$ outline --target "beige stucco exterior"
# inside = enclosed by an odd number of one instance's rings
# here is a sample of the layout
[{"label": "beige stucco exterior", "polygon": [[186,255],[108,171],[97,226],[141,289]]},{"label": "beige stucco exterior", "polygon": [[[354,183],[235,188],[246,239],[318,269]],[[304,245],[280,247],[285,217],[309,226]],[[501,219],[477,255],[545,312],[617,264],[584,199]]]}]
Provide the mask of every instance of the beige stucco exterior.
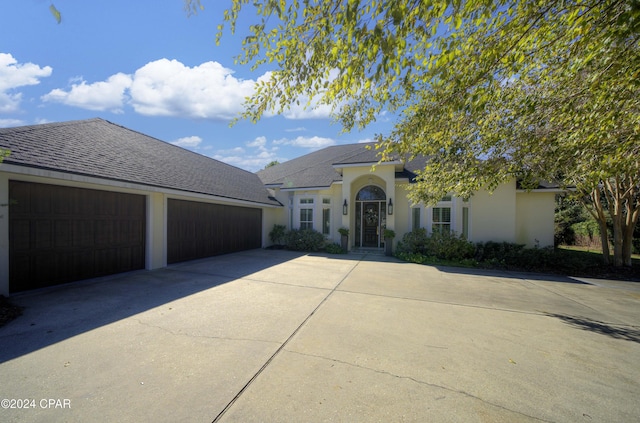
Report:
[{"label": "beige stucco exterior", "polygon": [[[322,224],[318,216],[322,216],[322,199],[331,198],[331,231],[326,237],[329,242],[340,242],[338,229],[342,227],[350,229],[349,247],[353,248],[358,244],[355,238],[356,219],[355,197],[362,188],[371,185],[381,188],[386,193],[386,203],[391,198],[394,208],[393,214],[386,216],[386,227],[395,231],[394,245],[417,224],[431,233],[433,225],[433,207],[428,207],[423,204],[412,204],[408,197],[410,182],[405,179],[396,179],[396,173],[399,169],[398,162],[379,165],[366,164],[343,166],[337,169],[342,173],[342,181],[334,183],[330,188],[276,189],[276,197],[285,207],[285,213],[271,212],[274,218],[268,221],[267,233],[275,222],[291,228],[300,228],[299,207],[309,208],[308,204],[301,206],[299,202],[300,198],[314,198],[314,229],[322,232]],[[471,242],[485,242],[490,241],[520,243],[529,246],[553,246],[554,192],[528,192],[517,190],[516,181],[499,185],[492,193],[485,190],[475,193],[469,200],[453,197],[439,203],[434,207],[450,209],[450,227],[455,233],[466,236]],[[348,206],[347,215],[341,213],[345,199]]]},{"label": "beige stucco exterior", "polygon": [[484,190],[477,193],[471,197],[470,201],[472,209],[470,216],[470,239],[476,242],[496,241],[515,242],[516,240],[515,232],[516,212],[516,186],[515,181],[503,184],[497,187],[492,194]]},{"label": "beige stucco exterior", "polygon": [[[262,208],[262,247],[271,245],[269,234],[275,224],[284,225],[288,228],[300,228],[301,200],[305,199],[304,208],[313,208],[313,229],[324,234],[329,242],[340,242],[339,228],[350,228],[349,249],[355,248],[356,208],[356,195],[363,187],[372,186],[380,188],[385,194],[384,206],[388,209],[389,200],[393,201],[393,214],[386,213],[385,227],[395,231],[394,245],[417,225],[430,233],[433,226],[433,208],[420,204],[412,204],[408,198],[410,184],[407,179],[396,179],[396,172],[403,168],[399,163],[344,165],[337,169],[342,175],[342,179],[327,187],[273,189],[274,196],[284,206],[280,207],[259,206],[251,203],[165,189],[50,171],[0,164],[0,294],[9,294],[9,180],[15,180],[138,194],[146,197],[147,210],[146,247],[146,269],[163,268],[167,263],[167,202],[170,198]],[[435,207],[450,209],[450,229],[459,234],[465,233],[471,242],[500,241],[521,243],[530,246],[553,246],[555,193],[547,191],[526,192],[517,190],[515,181],[498,186],[492,193],[479,191],[467,201],[454,197],[440,203]],[[327,231],[322,217],[329,217]],[[342,213],[345,200],[347,204],[347,214]],[[330,214],[323,213],[326,208]]]},{"label": "beige stucco exterior", "polygon": [[549,229],[550,222],[553,230],[553,225],[555,213],[555,192],[534,191],[528,192],[518,191],[516,194],[516,242],[532,247],[538,246],[542,247],[554,245],[554,231]]}]

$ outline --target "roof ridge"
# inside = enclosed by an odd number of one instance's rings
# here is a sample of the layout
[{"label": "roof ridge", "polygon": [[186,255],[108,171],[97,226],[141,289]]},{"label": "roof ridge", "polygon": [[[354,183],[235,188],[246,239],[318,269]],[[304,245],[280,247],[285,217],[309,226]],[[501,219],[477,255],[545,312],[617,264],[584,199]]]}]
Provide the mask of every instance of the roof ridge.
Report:
[{"label": "roof ridge", "polygon": [[[327,150],[342,147],[348,147],[361,145],[357,143],[352,143],[350,144],[341,144],[329,146],[323,148],[312,152],[306,155],[300,156],[290,160],[289,162],[291,162],[313,154],[320,153]],[[312,167],[316,167],[325,163],[332,164],[336,157],[331,157],[333,158],[328,158],[324,160],[320,160],[314,163]],[[299,172],[300,171],[295,169],[281,177],[283,178]],[[267,170],[268,169],[262,169],[256,173]],[[352,154],[357,154],[357,151]]]},{"label": "roof ridge", "polygon": [[[357,156],[363,152],[354,150],[353,153],[344,157],[343,161],[350,158]],[[357,146],[361,145],[365,146],[365,149],[370,150],[366,148],[367,143],[368,144],[375,144],[375,142],[369,142],[365,143],[361,143],[349,144],[352,145]],[[341,162],[339,162],[335,162],[331,164],[339,163]]]},{"label": "roof ridge", "polygon": [[73,120],[71,121],[53,122],[49,122],[38,124],[23,125],[17,126],[0,128],[0,131],[13,132],[21,133],[43,128],[44,127],[48,128],[55,127],[62,127],[69,126],[97,121],[105,121],[104,119],[97,117],[93,118]]}]

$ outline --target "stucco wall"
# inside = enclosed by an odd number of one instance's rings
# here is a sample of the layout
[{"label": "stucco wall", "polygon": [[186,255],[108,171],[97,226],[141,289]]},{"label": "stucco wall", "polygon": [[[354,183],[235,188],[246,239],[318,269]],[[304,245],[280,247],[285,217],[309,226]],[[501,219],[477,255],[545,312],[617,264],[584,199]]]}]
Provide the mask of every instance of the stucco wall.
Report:
[{"label": "stucco wall", "polygon": [[477,193],[471,197],[470,204],[470,239],[474,242],[499,241],[516,242],[516,198],[515,181],[501,185],[491,194],[484,190]]},{"label": "stucco wall", "polygon": [[536,246],[543,247],[554,245],[554,226],[555,204],[555,193],[543,192],[518,192],[516,195],[516,242],[532,247]]},{"label": "stucco wall", "polygon": [[264,209],[262,218],[263,222],[263,229],[262,240],[263,248],[269,246],[273,244],[268,234],[272,231],[274,224],[285,225],[286,227],[286,209],[287,205],[285,203],[285,207],[277,209],[270,208],[268,209]]},{"label": "stucco wall", "polygon": [[147,197],[147,226],[146,231],[147,235],[146,252],[146,269],[154,269],[166,266],[167,260],[167,252],[165,240],[167,235],[166,228],[167,217],[166,208],[166,196],[161,193],[150,193]]},{"label": "stucco wall", "polygon": [[408,197],[408,191],[409,183],[401,183],[396,185],[396,196],[399,201],[394,202],[395,208],[394,214],[396,214],[395,225],[396,238],[394,240],[394,246],[400,240],[404,234],[412,230],[411,225],[412,220],[410,203]]}]

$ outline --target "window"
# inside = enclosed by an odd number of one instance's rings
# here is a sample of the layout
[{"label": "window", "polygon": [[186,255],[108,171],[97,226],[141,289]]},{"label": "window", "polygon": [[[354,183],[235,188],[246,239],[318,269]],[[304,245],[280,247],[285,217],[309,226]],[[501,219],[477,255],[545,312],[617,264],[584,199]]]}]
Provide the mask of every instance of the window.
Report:
[{"label": "window", "polygon": [[290,197],[289,200],[289,228],[293,228],[294,223],[294,213],[293,198]]},{"label": "window", "polygon": [[467,207],[463,207],[462,210],[462,235],[464,239],[468,239],[469,235],[469,208]]},{"label": "window", "polygon": [[330,234],[331,222],[330,223],[331,215],[330,202],[331,202],[329,198],[323,198],[322,203],[323,203],[322,216],[322,232],[325,236]]},{"label": "window", "polygon": [[300,229],[313,229],[313,206],[314,200],[311,198],[301,198],[300,201]]},{"label": "window", "polygon": [[300,229],[313,229],[313,209],[300,209]]},{"label": "window", "polygon": [[357,193],[356,197],[356,201],[369,201],[382,200],[386,200],[386,196],[383,190],[376,186],[370,185],[363,188]]},{"label": "window", "polygon": [[414,230],[420,228],[420,217],[421,211],[419,207],[417,207],[412,209],[412,229]]},{"label": "window", "polygon": [[451,208],[447,207],[437,207],[432,209],[432,232],[447,232],[451,230]]}]

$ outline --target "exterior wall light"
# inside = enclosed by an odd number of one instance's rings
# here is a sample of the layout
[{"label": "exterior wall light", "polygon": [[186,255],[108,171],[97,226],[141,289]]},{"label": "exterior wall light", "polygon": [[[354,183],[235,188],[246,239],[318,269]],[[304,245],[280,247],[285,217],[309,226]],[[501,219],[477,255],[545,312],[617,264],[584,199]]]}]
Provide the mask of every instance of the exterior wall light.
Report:
[{"label": "exterior wall light", "polygon": [[343,215],[347,215],[348,213],[348,206],[347,201],[345,198],[343,205]]},{"label": "exterior wall light", "polygon": [[390,197],[388,205],[388,209],[387,210],[389,215],[392,215],[393,213],[393,205],[392,200]]}]

